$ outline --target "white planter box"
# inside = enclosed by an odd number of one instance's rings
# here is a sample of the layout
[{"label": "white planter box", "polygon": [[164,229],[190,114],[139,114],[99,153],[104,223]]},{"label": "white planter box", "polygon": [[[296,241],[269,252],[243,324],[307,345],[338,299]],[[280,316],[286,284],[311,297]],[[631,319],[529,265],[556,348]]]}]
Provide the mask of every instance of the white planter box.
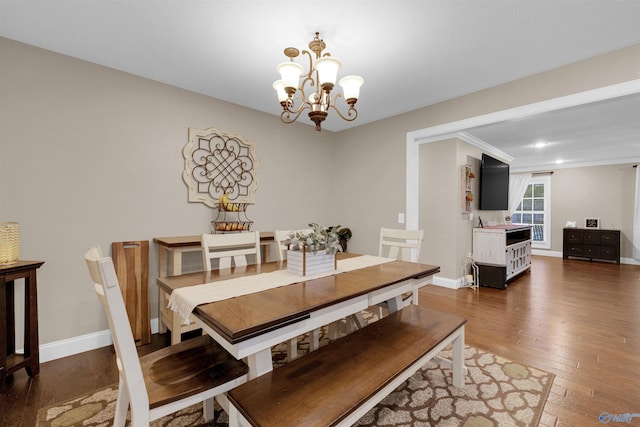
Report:
[{"label": "white planter box", "polygon": [[303,276],[327,272],[333,272],[336,268],[336,259],[335,254],[328,254],[321,250],[316,253],[303,251],[297,251],[287,250],[287,271],[291,273]]}]

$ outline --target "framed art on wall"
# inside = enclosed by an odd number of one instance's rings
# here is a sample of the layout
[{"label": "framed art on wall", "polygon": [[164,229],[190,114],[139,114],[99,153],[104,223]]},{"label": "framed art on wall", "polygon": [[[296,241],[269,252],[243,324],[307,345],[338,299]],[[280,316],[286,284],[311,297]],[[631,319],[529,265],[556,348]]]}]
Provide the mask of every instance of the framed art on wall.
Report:
[{"label": "framed art on wall", "polygon": [[258,185],[257,174],[259,161],[255,151],[255,142],[247,140],[237,133],[227,132],[212,128],[201,130],[189,128],[189,139],[183,150],[185,165],[182,178],[188,187],[188,202],[201,202],[211,207],[217,206],[221,196],[226,194],[230,202],[236,203],[254,203],[255,195]]},{"label": "framed art on wall", "polygon": [[586,218],[585,221],[585,228],[590,228],[599,229],[600,227],[600,222],[598,218]]}]

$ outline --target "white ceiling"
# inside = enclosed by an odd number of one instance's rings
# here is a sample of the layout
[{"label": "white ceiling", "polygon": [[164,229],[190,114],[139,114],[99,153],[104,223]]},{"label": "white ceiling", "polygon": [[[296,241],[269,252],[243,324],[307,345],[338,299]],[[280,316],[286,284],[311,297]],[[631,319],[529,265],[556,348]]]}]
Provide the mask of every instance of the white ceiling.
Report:
[{"label": "white ceiling", "polygon": [[[5,37],[266,112],[278,116],[281,110],[271,85],[278,77],[274,67],[286,59],[281,50],[290,45],[304,50],[316,31],[320,31],[330,53],[344,62],[340,75],[357,74],[366,79],[358,102],[359,118],[350,124],[331,114],[322,129],[338,131],[385,118],[632,45],[640,44],[640,0],[397,0],[393,1],[359,0],[316,1],[302,0],[163,0],[0,0],[0,36]],[[621,156],[633,160],[640,158],[640,95],[600,103],[595,110],[587,106],[467,131],[514,157],[512,166],[544,168],[561,156],[567,164],[618,162]],[[540,138],[550,143],[546,150],[533,151],[530,145]]]}]

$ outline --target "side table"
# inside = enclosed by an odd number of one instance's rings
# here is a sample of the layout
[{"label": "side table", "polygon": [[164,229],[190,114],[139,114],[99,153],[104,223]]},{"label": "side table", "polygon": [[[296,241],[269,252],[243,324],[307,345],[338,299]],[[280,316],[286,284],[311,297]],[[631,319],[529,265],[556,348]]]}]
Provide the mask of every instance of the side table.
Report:
[{"label": "side table", "polygon": [[[36,270],[43,265],[45,261],[18,261],[18,263],[10,265],[0,265],[0,379],[4,379],[5,376],[25,367],[29,376],[39,375],[39,359],[38,320],[37,305],[37,287]],[[15,354],[15,320],[14,297],[14,282],[18,279],[25,279],[24,355]]]}]

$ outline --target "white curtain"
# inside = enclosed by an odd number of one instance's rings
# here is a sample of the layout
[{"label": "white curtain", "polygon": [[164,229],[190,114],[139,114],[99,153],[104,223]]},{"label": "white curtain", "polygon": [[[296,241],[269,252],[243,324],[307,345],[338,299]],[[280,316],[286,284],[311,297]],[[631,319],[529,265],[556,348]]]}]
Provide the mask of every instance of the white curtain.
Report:
[{"label": "white curtain", "polygon": [[509,215],[513,215],[523,197],[530,182],[532,177],[532,173],[521,173],[519,174],[511,174],[509,181]]},{"label": "white curtain", "polygon": [[639,260],[640,260],[640,165],[635,167],[635,199],[634,212],[633,233],[633,237],[632,241],[633,247],[633,258]]}]

